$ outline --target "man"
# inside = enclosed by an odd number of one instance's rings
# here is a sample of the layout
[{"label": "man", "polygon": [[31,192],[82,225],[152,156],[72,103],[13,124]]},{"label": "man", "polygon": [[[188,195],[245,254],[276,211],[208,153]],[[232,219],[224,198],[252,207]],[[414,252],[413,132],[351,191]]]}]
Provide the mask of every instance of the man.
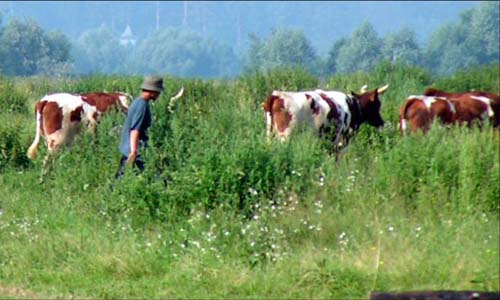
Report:
[{"label": "man", "polygon": [[155,101],[163,90],[163,78],[156,76],[146,76],[141,86],[142,91],[140,97],[134,100],[129,107],[123,130],[119,149],[122,156],[120,161],[120,165],[115,177],[119,180],[123,175],[126,166],[135,165],[140,171],[144,171],[144,163],[141,158],[140,154],[140,150],[147,146],[148,138],[148,129],[151,125],[152,118],[149,105],[151,101]]}]

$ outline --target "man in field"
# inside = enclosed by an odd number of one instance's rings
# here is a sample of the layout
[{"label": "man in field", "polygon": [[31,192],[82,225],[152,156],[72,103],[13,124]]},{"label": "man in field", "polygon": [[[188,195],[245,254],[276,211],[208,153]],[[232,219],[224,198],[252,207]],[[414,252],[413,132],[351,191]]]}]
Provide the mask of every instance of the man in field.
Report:
[{"label": "man in field", "polygon": [[135,165],[140,171],[144,171],[144,163],[141,158],[140,154],[140,150],[147,146],[148,138],[148,130],[151,125],[152,118],[150,108],[150,102],[155,101],[163,90],[163,78],[156,76],[146,76],[141,86],[141,95],[136,99],[132,103],[129,107],[126,119],[124,125],[119,149],[122,156],[120,161],[120,165],[115,177],[119,179],[123,176],[126,166]]}]

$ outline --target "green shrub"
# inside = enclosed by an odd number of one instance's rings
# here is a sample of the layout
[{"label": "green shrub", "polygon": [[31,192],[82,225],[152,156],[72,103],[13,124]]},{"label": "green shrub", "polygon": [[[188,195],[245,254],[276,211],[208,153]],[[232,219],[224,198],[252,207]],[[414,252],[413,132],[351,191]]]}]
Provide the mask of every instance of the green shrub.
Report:
[{"label": "green shrub", "polygon": [[18,89],[12,81],[4,77],[0,77],[0,113],[25,113],[28,111],[26,103],[27,99],[26,95]]},{"label": "green shrub", "polygon": [[493,93],[500,94],[500,65],[496,63],[486,66],[472,67],[466,70],[460,71],[450,76],[437,78],[432,85],[433,87],[450,92],[463,92],[472,90],[489,92]]},{"label": "green shrub", "polygon": [[0,172],[8,168],[16,168],[25,167],[28,165],[29,161],[26,155],[26,147],[21,142],[20,132],[22,132],[22,126],[15,122],[11,121],[15,118],[10,117],[10,122],[2,122],[3,125],[0,126]]},{"label": "green shrub", "polygon": [[318,88],[319,80],[307,71],[299,67],[295,68],[274,69],[266,72],[256,72],[245,74],[240,77],[239,82],[244,90],[247,92],[256,105],[260,105],[273,90],[301,91],[302,90],[313,90]]}]

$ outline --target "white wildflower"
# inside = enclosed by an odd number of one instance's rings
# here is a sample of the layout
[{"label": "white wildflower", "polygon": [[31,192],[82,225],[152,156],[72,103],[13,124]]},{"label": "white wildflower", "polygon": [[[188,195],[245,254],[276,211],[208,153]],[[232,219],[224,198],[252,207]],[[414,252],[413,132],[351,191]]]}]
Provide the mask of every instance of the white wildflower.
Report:
[{"label": "white wildflower", "polygon": [[257,190],[253,188],[249,188],[248,191],[250,194],[254,196],[258,194]]}]

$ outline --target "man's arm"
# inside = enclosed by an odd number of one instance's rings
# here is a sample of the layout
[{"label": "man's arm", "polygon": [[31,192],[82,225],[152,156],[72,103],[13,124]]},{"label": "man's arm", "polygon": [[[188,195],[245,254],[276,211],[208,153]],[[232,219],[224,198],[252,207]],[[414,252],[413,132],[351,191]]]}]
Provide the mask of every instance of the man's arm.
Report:
[{"label": "man's arm", "polygon": [[136,157],[138,153],[139,139],[139,131],[137,130],[131,130],[130,133],[130,146],[131,150],[127,160],[125,164],[129,165],[134,162]]}]

